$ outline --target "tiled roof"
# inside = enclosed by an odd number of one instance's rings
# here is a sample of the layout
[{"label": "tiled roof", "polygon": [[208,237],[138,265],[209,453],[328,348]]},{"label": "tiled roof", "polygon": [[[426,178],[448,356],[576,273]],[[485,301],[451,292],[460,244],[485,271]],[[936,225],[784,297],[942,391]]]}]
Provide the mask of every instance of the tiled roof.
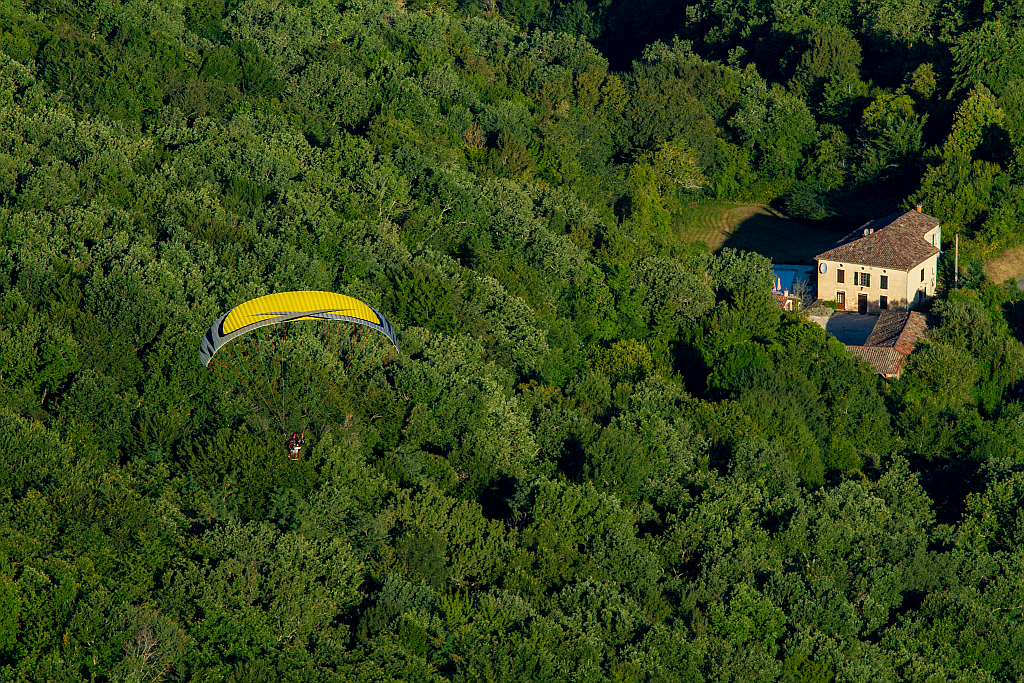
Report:
[{"label": "tiled roof", "polygon": [[863,346],[878,347],[894,347],[910,315],[910,311],[901,311],[883,310]]},{"label": "tiled roof", "polygon": [[905,355],[909,354],[913,351],[917,341],[927,337],[927,329],[935,323],[929,321],[928,316],[918,312],[911,312],[908,320],[903,330],[900,334],[895,345],[896,350]]},{"label": "tiled roof", "polygon": [[877,373],[885,377],[898,377],[901,372],[905,356],[892,347],[855,346],[847,345],[846,349],[851,355],[861,358],[870,364]]},{"label": "tiled roof", "polygon": [[786,294],[775,292],[771,292],[776,301],[778,308],[785,311],[794,311],[794,302],[798,302],[799,298],[791,294]]},{"label": "tiled roof", "polygon": [[863,346],[872,347],[885,347],[894,348],[905,355],[912,351],[918,339],[925,337],[929,325],[926,316],[920,312],[884,310],[880,313],[879,318]]},{"label": "tiled roof", "polygon": [[816,256],[817,260],[827,260],[908,271],[939,251],[937,247],[926,242],[923,238],[925,233],[939,225],[938,219],[917,211],[909,211],[902,214],[894,214],[868,223],[846,236],[832,249]]}]

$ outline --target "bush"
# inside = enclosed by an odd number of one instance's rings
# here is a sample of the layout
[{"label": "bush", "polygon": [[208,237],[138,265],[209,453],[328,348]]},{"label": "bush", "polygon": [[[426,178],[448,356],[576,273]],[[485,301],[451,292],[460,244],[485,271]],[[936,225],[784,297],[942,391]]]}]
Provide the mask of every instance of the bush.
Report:
[{"label": "bush", "polygon": [[827,317],[832,315],[837,309],[837,305],[835,301],[820,301],[812,307],[807,309],[807,314],[814,316],[823,316]]}]

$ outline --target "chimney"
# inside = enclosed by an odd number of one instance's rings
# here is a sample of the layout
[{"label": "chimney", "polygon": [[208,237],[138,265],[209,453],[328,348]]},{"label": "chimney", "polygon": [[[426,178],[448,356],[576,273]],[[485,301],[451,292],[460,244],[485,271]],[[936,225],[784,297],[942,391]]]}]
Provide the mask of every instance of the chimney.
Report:
[{"label": "chimney", "polygon": [[921,205],[920,203],[916,205],[916,211],[920,213],[921,211],[922,213],[922,203]]}]

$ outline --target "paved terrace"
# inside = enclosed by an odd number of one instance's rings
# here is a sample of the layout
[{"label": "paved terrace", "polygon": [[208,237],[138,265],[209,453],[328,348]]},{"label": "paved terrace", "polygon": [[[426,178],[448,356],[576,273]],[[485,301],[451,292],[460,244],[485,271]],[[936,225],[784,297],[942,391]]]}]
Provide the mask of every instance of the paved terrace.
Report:
[{"label": "paved terrace", "polygon": [[827,332],[844,344],[861,346],[865,344],[879,319],[878,315],[861,315],[855,312],[845,312],[839,311],[828,317],[824,316],[809,316],[810,320],[823,328]]}]

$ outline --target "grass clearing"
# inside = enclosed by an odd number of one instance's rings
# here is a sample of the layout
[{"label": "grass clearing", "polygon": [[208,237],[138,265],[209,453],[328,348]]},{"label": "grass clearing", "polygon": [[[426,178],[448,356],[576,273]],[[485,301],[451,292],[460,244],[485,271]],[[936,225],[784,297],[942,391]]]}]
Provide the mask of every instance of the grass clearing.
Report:
[{"label": "grass clearing", "polygon": [[714,252],[727,247],[757,252],[772,259],[775,263],[812,264],[815,255],[832,247],[837,240],[849,232],[848,225],[811,225],[791,219],[764,204],[741,205],[724,202],[710,202],[703,204],[695,204],[676,222],[675,229],[678,238],[689,241],[703,241]]},{"label": "grass clearing", "polygon": [[993,282],[1001,283],[1008,279],[1019,280],[1024,277],[1024,247],[1017,247],[1006,250],[996,257],[985,262],[984,270],[987,277]]}]

